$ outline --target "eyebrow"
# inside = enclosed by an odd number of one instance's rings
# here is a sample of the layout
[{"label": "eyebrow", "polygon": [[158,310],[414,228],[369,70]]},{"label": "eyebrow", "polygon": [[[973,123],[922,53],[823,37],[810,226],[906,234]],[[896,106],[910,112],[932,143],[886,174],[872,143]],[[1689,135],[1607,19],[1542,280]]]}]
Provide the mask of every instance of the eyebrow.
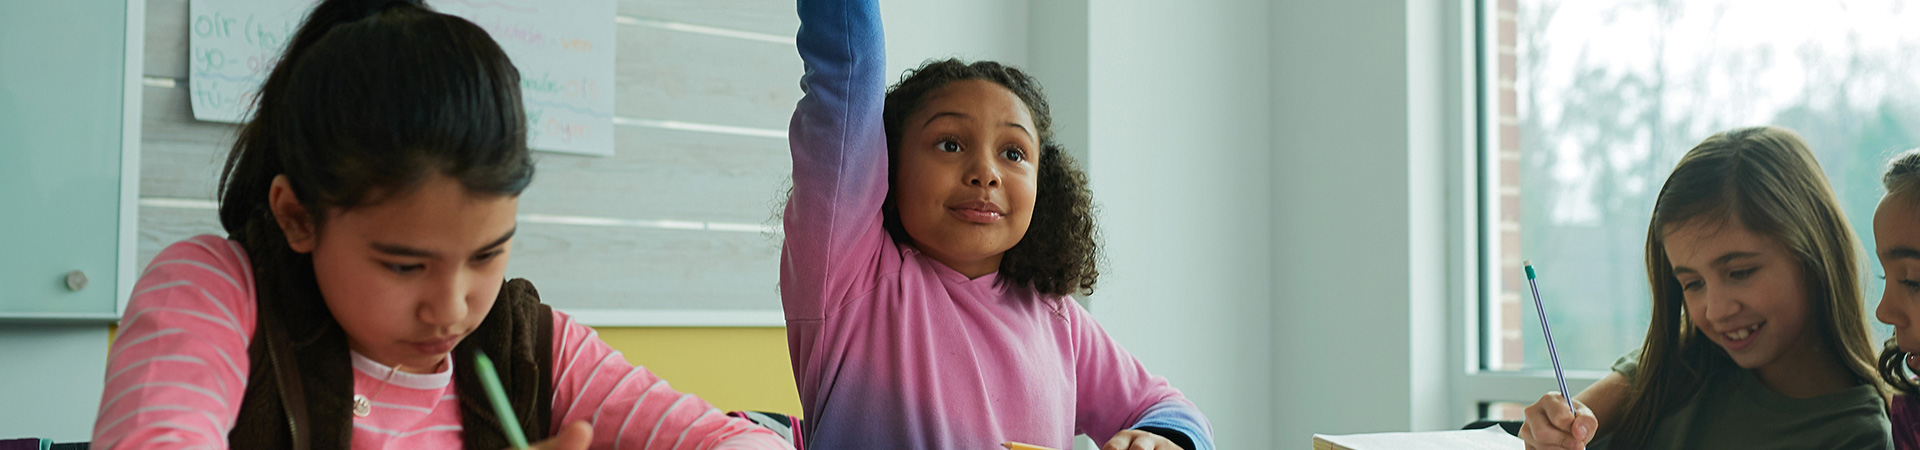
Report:
[{"label": "eyebrow", "polygon": [[1920,249],[1916,249],[1912,247],[1903,247],[1894,247],[1883,254],[1882,259],[1885,260],[1911,259],[1920,259]]},{"label": "eyebrow", "polygon": [[[400,245],[374,242],[369,245],[379,252],[396,256],[426,258],[435,258],[439,256],[436,252]],[[517,226],[509,230],[503,235],[478,249],[475,253],[479,253],[499,247],[511,238],[517,231]]]},{"label": "eyebrow", "polygon": [[[971,116],[963,113],[950,111],[937,113],[930,117],[927,121],[923,123],[922,127],[925,127],[936,119],[948,116],[965,119],[971,119]],[[1034,136],[1031,130],[1021,124],[1012,122],[1007,122],[1003,125],[1020,129],[1024,133],[1028,134],[1030,139]]]},{"label": "eyebrow", "polygon": [[931,116],[923,123],[923,127],[937,119],[950,116],[964,119],[968,119],[971,117],[963,113],[950,111],[948,112],[943,112],[937,113]]},{"label": "eyebrow", "polygon": [[[1735,259],[1760,256],[1758,252],[1730,252],[1717,258],[1710,263],[1711,266],[1716,266],[1723,265]],[[1673,271],[1676,275],[1683,273],[1698,273],[1694,269],[1683,266],[1674,266]]]}]

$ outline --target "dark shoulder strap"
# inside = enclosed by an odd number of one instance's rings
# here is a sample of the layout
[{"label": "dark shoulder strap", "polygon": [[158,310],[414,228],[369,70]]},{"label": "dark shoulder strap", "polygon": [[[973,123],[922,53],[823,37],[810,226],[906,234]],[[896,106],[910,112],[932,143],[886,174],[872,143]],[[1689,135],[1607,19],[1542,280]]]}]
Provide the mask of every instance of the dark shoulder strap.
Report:
[{"label": "dark shoulder strap", "polygon": [[249,361],[249,374],[240,409],[233,428],[229,432],[229,445],[233,448],[284,449],[308,450],[312,441],[303,386],[293,375],[299,372],[291,347],[274,308],[258,301],[256,329],[248,349]]},{"label": "dark shoulder strap", "polygon": [[553,359],[554,321],[552,308],[542,303],[536,303],[535,319],[537,323],[533,350],[534,354],[535,366],[542,369],[539,379],[535,418],[545,424],[552,424],[552,406],[554,395],[553,377],[558,371],[554,369]]},{"label": "dark shoulder strap", "polygon": [[295,374],[301,373],[296,363],[291,345],[283,330],[277,326],[270,326],[266,334],[268,359],[273,363],[272,373],[280,398],[284,405],[284,414],[290,429],[291,445],[292,450],[307,450],[313,440],[311,437],[312,429],[302,383],[294,378]]},{"label": "dark shoulder strap", "polygon": [[462,417],[462,439],[466,448],[507,448],[503,425],[495,415],[476,371],[471,370],[476,352],[484,352],[494,361],[496,370],[516,417],[517,422],[530,442],[546,438],[550,426],[552,390],[551,347],[551,310],[539,303],[538,295],[531,283],[523,279],[514,279],[504,283],[492,309],[479,327],[457,346],[452,357],[456,358],[454,381]]}]

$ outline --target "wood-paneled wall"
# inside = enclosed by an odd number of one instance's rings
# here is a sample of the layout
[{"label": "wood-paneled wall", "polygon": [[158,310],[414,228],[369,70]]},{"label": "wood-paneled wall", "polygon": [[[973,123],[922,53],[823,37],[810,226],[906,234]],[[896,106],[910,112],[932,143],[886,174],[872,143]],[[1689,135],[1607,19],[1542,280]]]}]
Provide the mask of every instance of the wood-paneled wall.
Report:
[{"label": "wood-paneled wall", "polygon": [[[536,152],[537,175],[520,202],[521,224],[508,275],[533,279],[547,301],[564,310],[584,311],[583,322],[643,326],[650,311],[703,311],[723,324],[778,325],[776,213],[791,171],[784,134],[793,105],[799,98],[798,80],[803,68],[790,40],[799,25],[790,0],[620,0],[617,21],[615,156],[592,157]],[[193,120],[188,100],[188,0],[149,0],[147,5],[139,266],[143,266],[164,246],[198,233],[222,234],[213,208],[219,171],[238,126]],[[624,311],[618,320],[597,318],[592,311]]]}]

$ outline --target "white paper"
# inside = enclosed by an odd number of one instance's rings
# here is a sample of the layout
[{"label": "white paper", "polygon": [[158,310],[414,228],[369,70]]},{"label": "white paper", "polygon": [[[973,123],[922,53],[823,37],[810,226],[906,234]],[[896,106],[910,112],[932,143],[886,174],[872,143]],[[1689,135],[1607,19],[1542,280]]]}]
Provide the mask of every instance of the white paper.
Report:
[{"label": "white paper", "polygon": [[[528,118],[529,144],[533,149],[606,156],[613,153],[615,7],[614,0],[428,0],[430,8],[470,20],[487,31],[507,53],[521,73],[523,98]],[[240,124],[250,115],[253,98],[307,12],[315,5],[315,0],[190,0],[190,88],[195,119]]]},{"label": "white paper", "polygon": [[1508,450],[1524,448],[1524,441],[1507,433],[1497,425],[1477,430],[1425,432],[1379,433],[1342,435],[1314,435],[1315,439],[1324,440],[1353,450]]},{"label": "white paper", "polygon": [[282,55],[286,41],[290,40],[304,16],[316,2],[312,0],[191,0],[190,5],[189,36],[189,83],[192,109],[197,120],[240,123],[249,117],[254,98],[260,85]]}]

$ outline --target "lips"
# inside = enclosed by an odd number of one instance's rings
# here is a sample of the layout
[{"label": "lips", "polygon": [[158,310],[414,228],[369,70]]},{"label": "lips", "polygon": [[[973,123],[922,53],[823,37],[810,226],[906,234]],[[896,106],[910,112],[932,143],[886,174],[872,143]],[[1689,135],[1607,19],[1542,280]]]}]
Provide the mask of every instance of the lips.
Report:
[{"label": "lips", "polygon": [[957,218],[964,221],[983,224],[992,223],[1004,217],[1005,213],[1003,209],[991,202],[976,200],[947,206],[950,213]]},{"label": "lips", "polygon": [[460,340],[458,335],[451,337],[418,341],[409,341],[406,343],[423,355],[440,355],[450,353]]}]

